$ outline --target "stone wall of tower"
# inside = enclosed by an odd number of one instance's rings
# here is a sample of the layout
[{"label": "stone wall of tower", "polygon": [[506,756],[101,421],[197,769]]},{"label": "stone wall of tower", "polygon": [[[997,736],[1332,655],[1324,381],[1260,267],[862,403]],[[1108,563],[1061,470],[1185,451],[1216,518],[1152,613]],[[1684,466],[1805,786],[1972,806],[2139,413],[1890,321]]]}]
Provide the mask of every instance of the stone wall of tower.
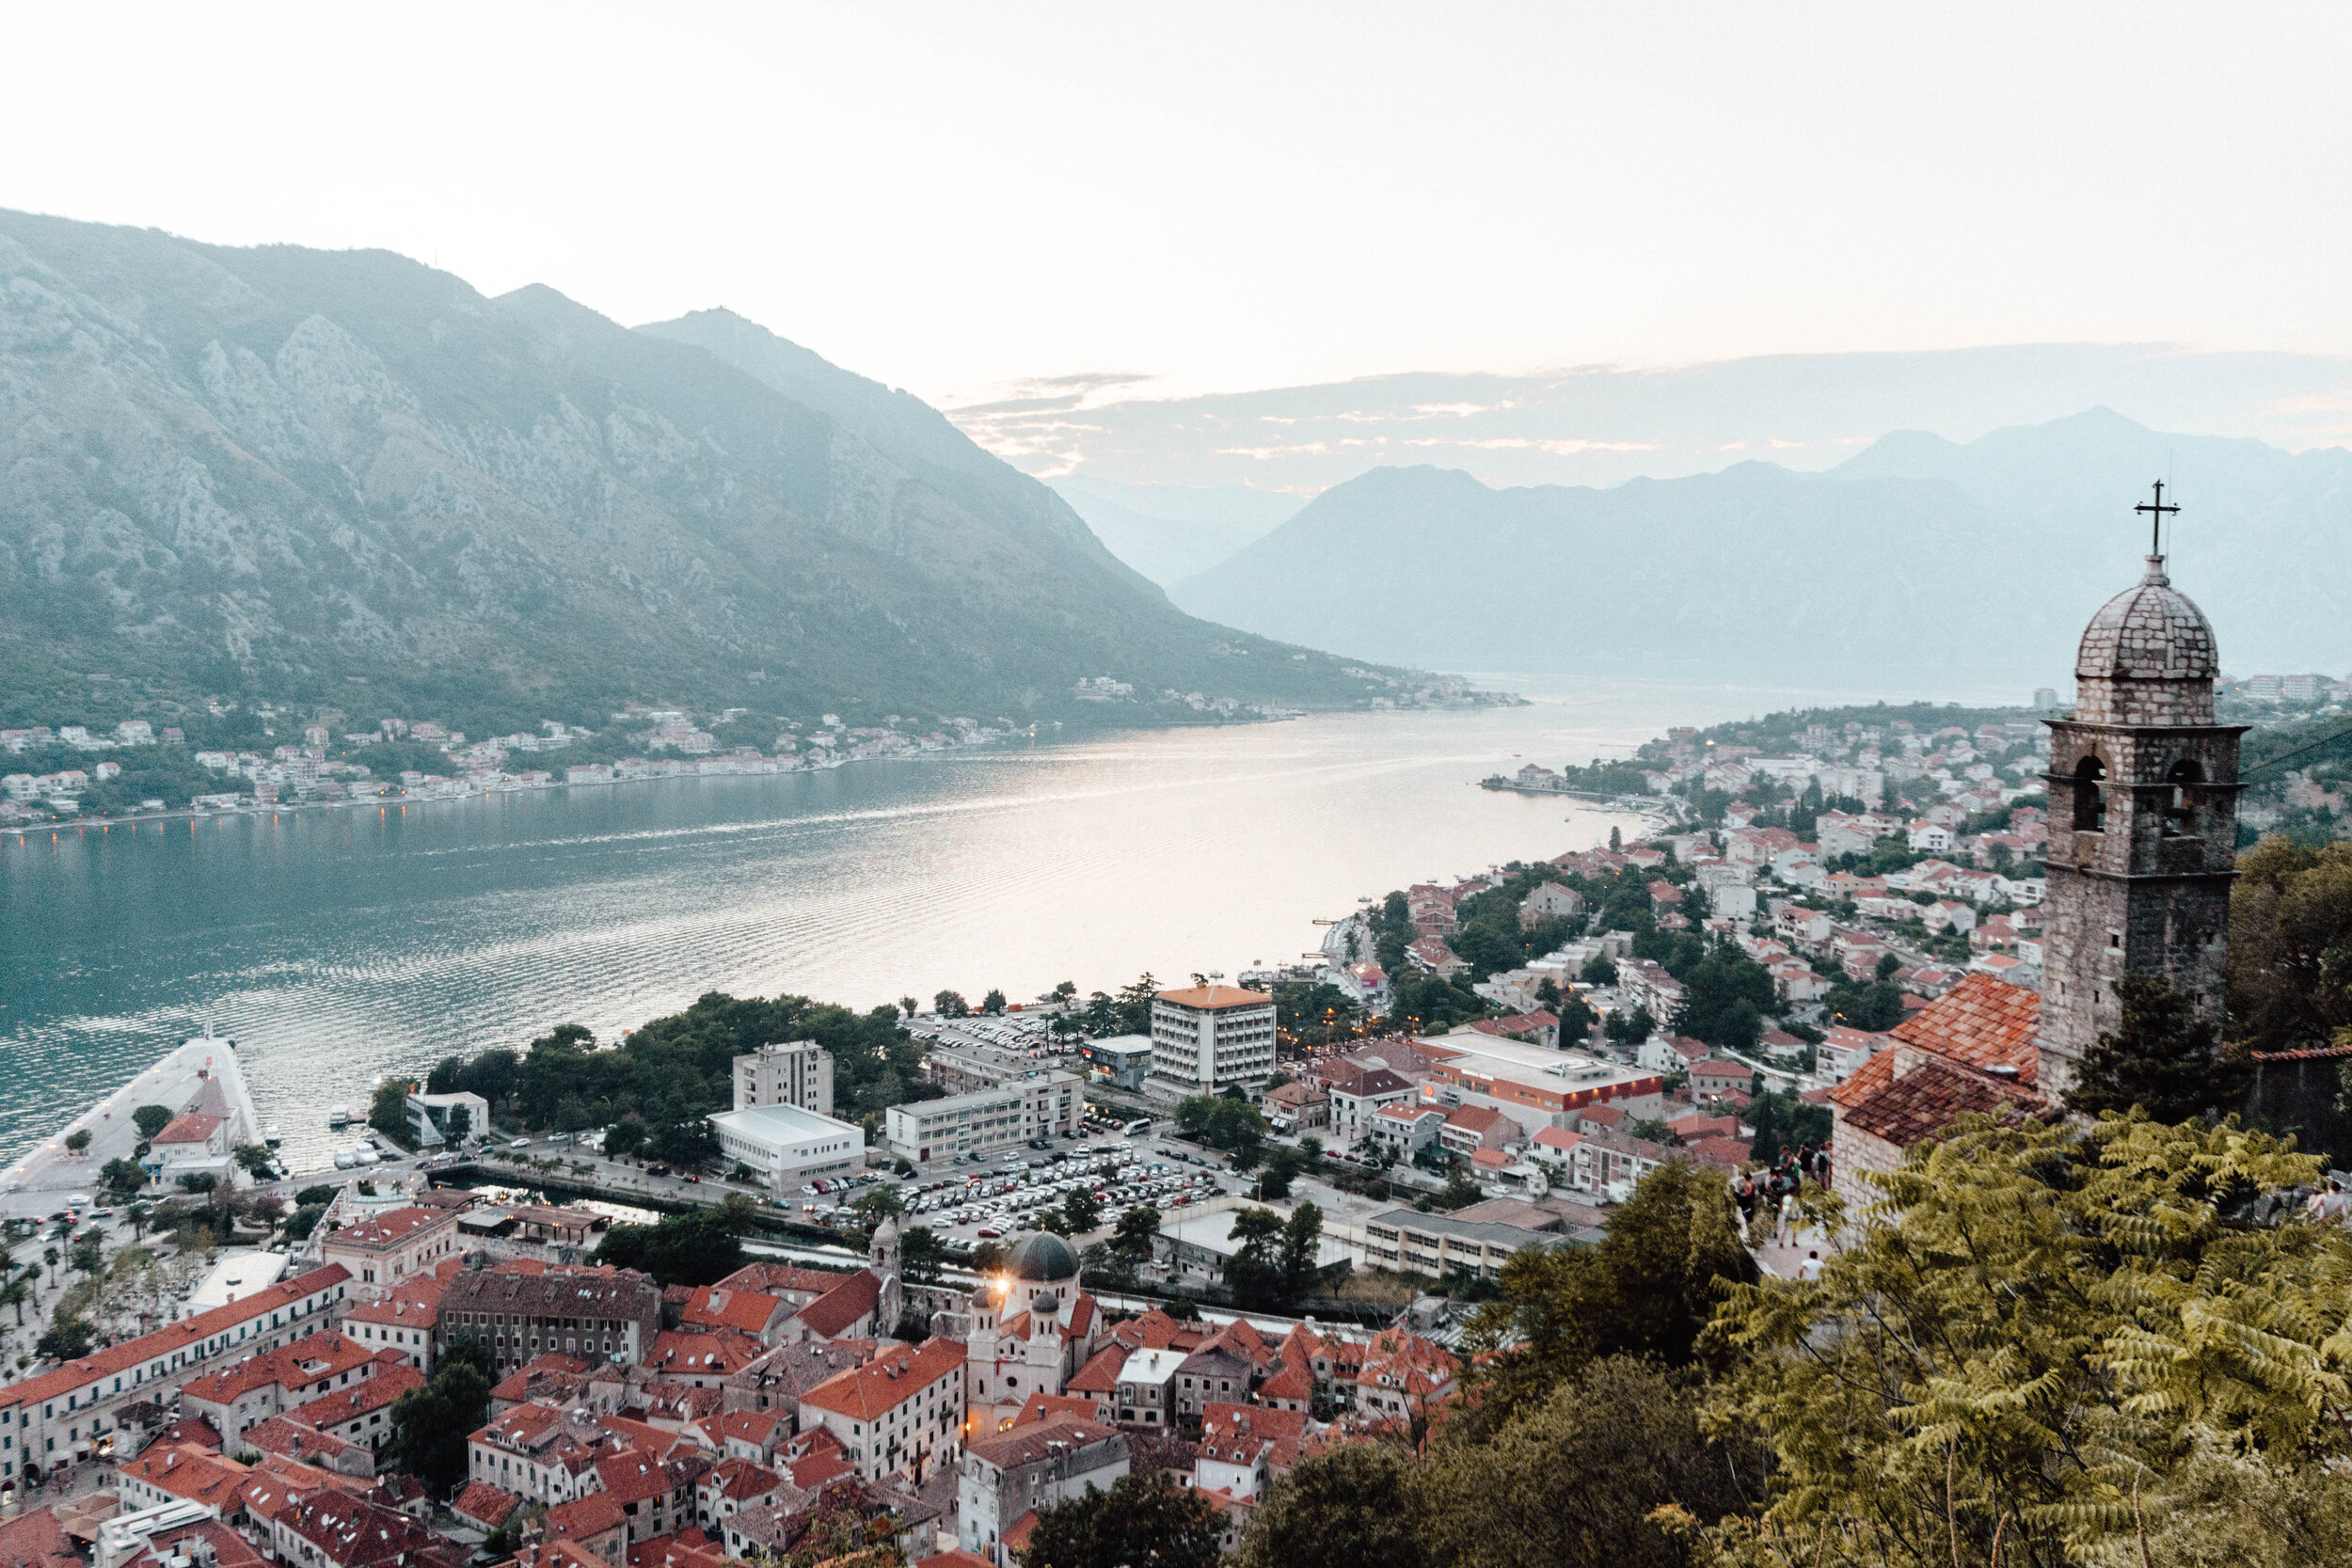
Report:
[{"label": "stone wall of tower", "polygon": [[[2045,908],[2041,1079],[2044,1092],[2062,1095],[2084,1051],[2121,1022],[2113,983],[2124,974],[2163,974],[2218,1018],[2223,1008],[2230,891],[2234,862],[2239,737],[2244,727],[2163,721],[2158,717],[2210,711],[2209,687],[2152,706],[2143,691],[2122,701],[2104,681],[2087,680],[2075,717],[2051,721],[2048,902]],[[2137,711],[2148,722],[2087,722],[2083,714]],[[2094,760],[2095,782],[2083,771]]]}]

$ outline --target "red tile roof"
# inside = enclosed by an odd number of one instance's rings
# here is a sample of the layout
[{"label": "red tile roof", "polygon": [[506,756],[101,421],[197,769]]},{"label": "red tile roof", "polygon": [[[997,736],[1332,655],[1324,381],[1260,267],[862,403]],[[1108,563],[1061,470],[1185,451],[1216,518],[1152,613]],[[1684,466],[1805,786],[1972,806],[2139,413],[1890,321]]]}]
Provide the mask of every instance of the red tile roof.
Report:
[{"label": "red tile roof", "polygon": [[334,1231],[324,1240],[329,1244],[369,1247],[386,1247],[393,1245],[434,1225],[453,1222],[453,1215],[447,1212],[410,1205],[386,1211]]},{"label": "red tile roof", "polygon": [[485,1482],[473,1481],[464,1486],[449,1504],[453,1513],[487,1529],[496,1530],[522,1504],[521,1497]]},{"label": "red tile roof", "polygon": [[615,1528],[626,1527],[628,1518],[618,1503],[604,1493],[592,1493],[584,1497],[548,1508],[542,1519],[543,1539],[578,1541],[601,1535]]},{"label": "red tile roof", "polygon": [[916,1347],[894,1350],[865,1365],[839,1372],[802,1397],[803,1409],[812,1405],[865,1421],[873,1421],[938,1380],[961,1373],[967,1348],[959,1341],[936,1337]]},{"label": "red tile roof", "polygon": [[[797,1320],[814,1335],[825,1338],[834,1338],[850,1331],[859,1321],[872,1313],[880,1302],[880,1278],[867,1269],[846,1276],[834,1276],[838,1284],[800,1309]],[[895,1330],[896,1324],[875,1324],[877,1333],[885,1335]]]},{"label": "red tile roof", "polygon": [[257,1320],[266,1324],[271,1312],[349,1280],[349,1272],[339,1264],[330,1264],[291,1279],[262,1288],[228,1305],[170,1324],[152,1333],[101,1350],[45,1374],[0,1388],[0,1410],[69,1395],[112,1373],[122,1372],[171,1355]]},{"label": "red tile roof", "polygon": [[189,1111],[177,1117],[157,1133],[151,1142],[156,1144],[204,1143],[222,1124],[224,1118]]},{"label": "red tile roof", "polygon": [[2040,1098],[2013,1084],[2000,1082],[1931,1055],[1916,1056],[1906,1064],[1899,1078],[1893,1075],[1894,1059],[1904,1053],[1887,1052],[1873,1059],[1870,1068],[1888,1063],[1887,1080],[1857,1101],[1847,1104],[1845,1122],[1901,1149],[1943,1132],[1962,1113],[1992,1113],[2006,1105],[2013,1114],[2041,1108]]},{"label": "red tile roof", "polygon": [[727,1327],[754,1335],[763,1334],[783,1301],[778,1297],[754,1291],[713,1286],[691,1291],[682,1309],[679,1320],[683,1325],[701,1327]]}]

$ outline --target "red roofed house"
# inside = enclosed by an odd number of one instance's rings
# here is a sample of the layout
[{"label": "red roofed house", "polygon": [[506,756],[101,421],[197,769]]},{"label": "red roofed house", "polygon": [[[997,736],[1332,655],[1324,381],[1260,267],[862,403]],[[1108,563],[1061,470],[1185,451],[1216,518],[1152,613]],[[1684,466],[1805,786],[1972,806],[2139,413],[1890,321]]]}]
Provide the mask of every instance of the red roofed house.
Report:
[{"label": "red roofed house", "polygon": [[785,1298],[745,1290],[732,1290],[723,1286],[708,1286],[692,1291],[679,1313],[679,1326],[689,1329],[731,1329],[755,1337],[771,1346],[781,1341],[781,1328],[794,1314],[796,1305]]},{"label": "red roofed house", "polygon": [[1500,1150],[1524,1140],[1525,1133],[1518,1122],[1494,1108],[1464,1104],[1446,1114],[1438,1130],[1438,1141],[1444,1148],[1468,1157],[1479,1149]]},{"label": "red roofed house", "polygon": [[1084,1495],[1089,1486],[1104,1491],[1129,1473],[1129,1439],[1110,1425],[1063,1418],[975,1438],[962,1456],[958,1486],[958,1546],[1005,1568],[1014,1563],[1007,1537],[1025,1535],[1015,1528],[1041,1510]]},{"label": "red roofed house", "polygon": [[522,1499],[514,1493],[483,1481],[468,1481],[450,1501],[451,1512],[462,1521],[486,1532],[498,1530],[522,1505]]},{"label": "red roofed house", "polygon": [[769,1348],[755,1337],[729,1328],[707,1332],[666,1330],[657,1336],[642,1363],[664,1381],[679,1383],[691,1387],[722,1387],[729,1378],[761,1358]]},{"label": "red roofed house", "polygon": [[318,1568],[462,1568],[470,1552],[436,1535],[424,1524],[400,1511],[330,1489],[290,1500],[271,1520],[271,1549],[278,1561]]},{"label": "red roofed house", "polygon": [[421,1274],[427,1274],[443,1259],[453,1259],[460,1250],[456,1211],[408,1205],[381,1212],[326,1234],[320,1243],[323,1260],[342,1265],[352,1273],[356,1297],[372,1301],[389,1295],[394,1287]]},{"label": "red roofed house", "polygon": [[426,1377],[413,1367],[395,1361],[376,1364],[374,1375],[347,1389],[340,1389],[308,1402],[290,1413],[289,1419],[380,1454],[392,1435],[390,1415],[391,1405],[406,1392],[425,1386]]},{"label": "red roofed house", "polygon": [[452,1258],[432,1270],[403,1279],[387,1294],[356,1306],[344,1321],[343,1332],[376,1354],[389,1351],[430,1377],[435,1370],[434,1351],[439,1303],[446,1286],[444,1275],[455,1273],[459,1260]]},{"label": "red roofed house", "polygon": [[696,1485],[711,1465],[700,1457],[662,1458],[638,1449],[628,1449],[600,1458],[595,1467],[596,1492],[604,1496],[627,1516],[632,1544],[692,1526],[697,1504]]},{"label": "red roofed house", "polygon": [[842,1443],[857,1474],[872,1481],[903,1472],[919,1485],[936,1463],[951,1462],[960,1449],[959,1437],[964,1418],[965,1344],[936,1337],[918,1346],[895,1348],[861,1367],[840,1372],[801,1397],[803,1425],[821,1425]]},{"label": "red roofed house", "polygon": [[537,1542],[544,1544],[568,1541],[596,1560],[610,1565],[625,1563],[629,1544],[628,1518],[619,1503],[604,1493],[597,1493],[549,1508],[536,1523]]},{"label": "red roofed house", "polygon": [[257,1355],[228,1369],[186,1381],[180,1389],[182,1413],[206,1421],[230,1444],[252,1427],[318,1399],[365,1382],[383,1369],[362,1344],[338,1332],[314,1336],[298,1344]]},{"label": "red roofed house", "polygon": [[1406,954],[1411,960],[1441,978],[1449,978],[1468,973],[1470,966],[1454,955],[1441,936],[1425,935],[1407,944]]},{"label": "red roofed house", "polygon": [[157,1181],[169,1186],[183,1175],[209,1174],[225,1178],[230,1168],[229,1124],[225,1117],[186,1110],[165,1126],[151,1142],[150,1151],[142,1163]]},{"label": "red roofed house", "polygon": [[707,1529],[719,1526],[726,1518],[745,1508],[774,1504],[787,1482],[774,1471],[751,1460],[732,1457],[719,1460],[696,1482],[696,1512],[698,1524]]},{"label": "red roofed house", "polygon": [[1888,1046],[1872,1055],[1831,1092],[1836,1168],[1894,1170],[1911,1145],[1940,1134],[1963,1112],[1993,1113],[2006,1106],[2015,1115],[2039,1115],[2050,1108],[2037,1088],[2040,1072],[2039,1031],[2042,996],[1982,974],[1972,974],[1890,1030]]},{"label": "red roofed house", "polygon": [[1300,1446],[1312,1428],[1311,1418],[1304,1412],[1230,1402],[1211,1403],[1202,1413],[1200,1445],[1195,1456],[1194,1487],[1203,1492],[1222,1492],[1252,1501],[1262,1498],[1274,1479],[1288,1471],[1301,1458]]}]

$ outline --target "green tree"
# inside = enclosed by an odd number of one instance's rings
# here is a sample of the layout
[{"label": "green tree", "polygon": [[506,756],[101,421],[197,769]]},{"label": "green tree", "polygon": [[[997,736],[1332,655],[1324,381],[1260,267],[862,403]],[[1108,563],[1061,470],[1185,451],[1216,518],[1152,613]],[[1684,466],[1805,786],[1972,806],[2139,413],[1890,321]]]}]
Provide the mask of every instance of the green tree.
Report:
[{"label": "green tree", "polygon": [[1279,1264],[1283,1299],[1294,1302],[1305,1295],[1318,1278],[1318,1254],[1324,1218],[1321,1209],[1312,1202],[1300,1202],[1285,1221],[1279,1244]]},{"label": "green tree", "polygon": [[409,1126],[405,1099],[414,1086],[409,1081],[389,1079],[374,1091],[368,1120],[371,1128],[401,1148],[415,1148],[415,1136]]},{"label": "green tree", "polygon": [[918,1225],[909,1227],[900,1234],[900,1268],[906,1281],[917,1284],[935,1284],[940,1278],[946,1259],[946,1249],[936,1231],[930,1227]]},{"label": "green tree", "polygon": [[32,1295],[31,1288],[22,1276],[8,1278],[5,1284],[0,1284],[0,1307],[13,1307],[16,1326],[21,1329],[24,1326],[24,1307]]},{"label": "green tree", "polygon": [[265,1146],[250,1144],[238,1146],[231,1153],[238,1167],[250,1175],[261,1176],[268,1172],[274,1164],[274,1156]]},{"label": "green tree", "polygon": [[1669,1505],[1711,1521],[1754,1503],[1740,1482],[1761,1481],[1762,1456],[1743,1433],[1709,1441],[1701,1430],[1697,1378],[1629,1357],[1613,1355],[1591,1364],[1481,1443],[1438,1442],[1433,1461],[1416,1480],[1425,1502],[1424,1535],[1434,1560],[1457,1568],[1515,1568],[1538,1563],[1567,1568],[1680,1568],[1691,1560],[1690,1548],[1653,1523],[1653,1512]]},{"label": "green tree", "polygon": [[1103,1205],[1090,1188],[1081,1185],[1066,1194],[1060,1210],[1069,1234],[1079,1235],[1093,1230],[1100,1222]]},{"label": "green tree", "polygon": [[738,1232],[739,1221],[724,1209],[706,1209],[688,1214],[668,1216],[652,1226],[621,1224],[611,1227],[591,1257],[591,1262],[638,1270],[662,1285],[709,1286],[743,1265],[744,1255]]},{"label": "green tree", "polygon": [[2274,834],[2237,858],[2232,894],[2228,973],[2228,1014],[2235,1039],[2263,1052],[2326,1046],[2352,1022],[2352,843],[2337,842],[2313,850]]},{"label": "green tree", "polygon": [[1283,1279],[1279,1255],[1285,1219],[1277,1211],[1247,1205],[1234,1211],[1229,1239],[1242,1243],[1225,1262],[1222,1277],[1237,1303],[1248,1308],[1269,1309],[1283,1298]]},{"label": "green tree", "polygon": [[86,1151],[93,1140],[93,1133],[87,1129],[78,1129],[64,1140],[65,1148],[72,1153],[79,1154]]},{"label": "green tree", "polygon": [[1620,1009],[1611,1015],[1605,1025],[1605,1034],[1610,1040],[1623,1048],[1633,1049],[1648,1039],[1657,1028],[1656,1021],[1645,1008],[1637,1006],[1629,1012]]},{"label": "green tree", "polygon": [[144,1188],[148,1180],[146,1171],[135,1161],[119,1158],[109,1161],[101,1168],[99,1183],[112,1193],[121,1195],[136,1193]]},{"label": "green tree", "polygon": [[211,1173],[183,1173],[177,1180],[177,1184],[183,1192],[199,1196],[213,1193],[218,1186],[218,1178]]},{"label": "green tree", "polygon": [[879,1227],[884,1218],[895,1218],[904,1212],[904,1190],[896,1183],[879,1183],[866,1189],[850,1206],[857,1217],[860,1227],[870,1232]]},{"label": "green tree", "polygon": [[1007,1008],[1007,997],[1001,989],[992,988],[984,996],[980,1008],[981,1013],[988,1015],[1001,1015]]},{"label": "green tree", "polygon": [[1738,1217],[1721,1173],[1675,1159],[1644,1178],[1627,1202],[1612,1214],[1604,1242],[1588,1248],[1522,1248],[1502,1265],[1498,1299],[1480,1307],[1470,1320],[1467,1340],[1473,1356],[1466,1381],[1477,1387],[1477,1402],[1463,1419],[1467,1431],[1488,1433],[1520,1410],[1534,1408],[1594,1360],[1619,1354],[1651,1358],[1670,1370],[1690,1365],[1698,1358],[1700,1339],[1726,1284],[1755,1279],[1757,1270],[1738,1231]]},{"label": "green tree", "polygon": [[721,1152],[716,1136],[707,1121],[698,1117],[666,1122],[652,1128],[645,1138],[644,1151],[651,1159],[688,1172],[704,1169],[720,1158]]},{"label": "green tree", "polygon": [[1021,1568],[1211,1568],[1218,1561],[1221,1528],[1215,1505],[1198,1493],[1179,1489],[1165,1473],[1155,1470],[1120,1478],[1107,1492],[1089,1484],[1083,1495],[1039,1511],[1028,1546],[1020,1554]]},{"label": "green tree", "polygon": [[1232,1560],[1235,1568],[1432,1568],[1435,1561],[1422,1541],[1423,1474],[1402,1449],[1389,1444],[1350,1443],[1297,1464],[1274,1481]]},{"label": "green tree", "polygon": [[87,1355],[96,1343],[96,1330],[80,1317],[60,1315],[55,1319],[34,1343],[34,1354],[42,1358],[59,1362],[74,1360]]},{"label": "green tree", "polygon": [[2161,974],[2124,974],[2112,983],[2121,1012],[2118,1030],[2102,1032],[2080,1062],[2075,1082],[2064,1097],[2067,1110],[2082,1117],[2141,1108],[2154,1120],[2168,1122],[2236,1106],[2251,1081],[2253,1066],[2246,1053],[2223,1047],[2216,1021],[2200,1008],[2196,996],[2179,990]]},{"label": "green tree", "polygon": [[1148,971],[1136,981],[1121,989],[1118,995],[1116,1023],[1119,1034],[1148,1035],[1151,1030],[1151,1018],[1152,1004],[1159,989],[1158,982]]},{"label": "green tree", "polygon": [[942,990],[934,996],[934,1010],[941,1017],[961,1019],[970,1016],[971,1007],[960,992],[950,990]]},{"label": "green tree", "polygon": [[135,1108],[131,1115],[140,1139],[151,1142],[174,1117],[175,1114],[166,1107],[154,1104],[146,1104]]},{"label": "green tree", "polygon": [[1130,1273],[1152,1259],[1162,1213],[1155,1207],[1136,1206],[1128,1209],[1122,1213],[1108,1243],[1111,1252],[1123,1261]]},{"label": "green tree", "polygon": [[1985,1560],[1998,1532],[2010,1562],[2134,1560],[2140,1520],[2169,1512],[2180,1467],[2200,1451],[2260,1453],[2285,1465],[2342,1457],[2341,1410],[2352,1396],[2334,1340],[2352,1263],[2341,1229],[2295,1221],[2265,1227],[2241,1218],[2252,1198],[2309,1182],[2318,1164],[2280,1140],[2235,1125],[2107,1117],[2090,1127],[2002,1124],[1971,1115],[1947,1138],[1915,1146],[1894,1173],[1856,1172],[1883,1201],[1828,1217],[1846,1236],[1819,1282],[1754,1282],[1733,1288],[1710,1338],[1734,1356],[1708,1409],[1710,1430],[1766,1433],[1777,1474],[1764,1526],[1808,1543],[1829,1531],[1870,1561],[1909,1567]]},{"label": "green tree", "polygon": [[468,1435],[485,1423],[489,1417],[491,1382],[469,1359],[440,1364],[429,1384],[401,1396],[391,1409],[391,1437],[385,1455],[390,1466],[415,1478],[438,1497],[445,1497],[465,1480],[468,1462]]},{"label": "green tree", "polygon": [[621,1159],[642,1150],[646,1139],[646,1128],[644,1118],[634,1112],[609,1125],[606,1131],[604,1151],[609,1158]]}]

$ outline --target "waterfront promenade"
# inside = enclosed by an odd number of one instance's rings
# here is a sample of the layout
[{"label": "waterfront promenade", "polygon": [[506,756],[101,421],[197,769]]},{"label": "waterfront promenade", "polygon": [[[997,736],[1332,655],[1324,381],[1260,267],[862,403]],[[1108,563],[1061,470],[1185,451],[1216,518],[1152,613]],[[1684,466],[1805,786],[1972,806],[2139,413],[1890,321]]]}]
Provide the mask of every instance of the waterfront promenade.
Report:
[{"label": "waterfront promenade", "polygon": [[[94,1193],[99,1172],[112,1160],[133,1158],[140,1140],[133,1113],[142,1105],[160,1105],[176,1115],[202,1097],[208,1109],[226,1117],[226,1148],[262,1141],[262,1129],[231,1041],[206,1034],[188,1040],[46,1137],[0,1174],[0,1210],[24,1213],[51,1204],[56,1196],[72,1192]],[[76,1153],[67,1141],[80,1130],[91,1132],[89,1147]]]}]

